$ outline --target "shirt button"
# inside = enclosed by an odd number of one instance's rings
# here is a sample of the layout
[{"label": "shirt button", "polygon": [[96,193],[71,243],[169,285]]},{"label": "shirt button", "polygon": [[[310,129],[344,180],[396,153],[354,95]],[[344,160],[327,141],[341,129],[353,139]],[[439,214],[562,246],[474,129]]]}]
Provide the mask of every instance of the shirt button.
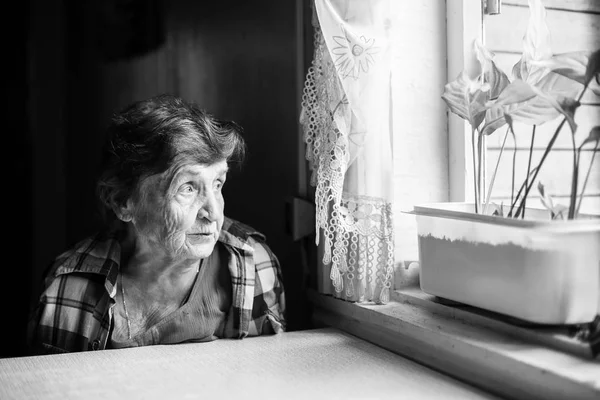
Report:
[{"label": "shirt button", "polygon": [[94,340],[92,343],[92,350],[98,350],[100,346],[100,341],[98,340]]}]

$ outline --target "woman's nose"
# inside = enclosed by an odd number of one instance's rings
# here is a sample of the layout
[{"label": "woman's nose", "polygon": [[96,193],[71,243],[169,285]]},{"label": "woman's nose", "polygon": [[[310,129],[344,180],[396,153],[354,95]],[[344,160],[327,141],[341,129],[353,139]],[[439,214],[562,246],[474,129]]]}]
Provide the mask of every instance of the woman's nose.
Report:
[{"label": "woman's nose", "polygon": [[204,198],[198,212],[198,218],[202,219],[206,219],[210,221],[216,220],[218,217],[219,209],[217,200],[214,194],[210,193]]}]

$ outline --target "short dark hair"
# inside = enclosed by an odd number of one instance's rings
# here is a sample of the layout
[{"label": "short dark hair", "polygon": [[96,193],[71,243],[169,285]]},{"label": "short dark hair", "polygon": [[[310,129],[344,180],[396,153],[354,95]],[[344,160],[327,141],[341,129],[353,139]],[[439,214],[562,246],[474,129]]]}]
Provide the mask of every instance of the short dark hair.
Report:
[{"label": "short dark hair", "polygon": [[106,223],[116,218],[111,206],[124,203],[135,191],[139,182],[146,177],[164,172],[175,163],[190,162],[209,165],[222,160],[241,164],[245,154],[245,144],[241,135],[243,130],[235,122],[218,120],[195,104],[169,94],[161,95],[133,103],[114,115],[107,130],[106,142],[103,149],[100,173],[96,185],[96,190],[100,203],[101,213]]}]

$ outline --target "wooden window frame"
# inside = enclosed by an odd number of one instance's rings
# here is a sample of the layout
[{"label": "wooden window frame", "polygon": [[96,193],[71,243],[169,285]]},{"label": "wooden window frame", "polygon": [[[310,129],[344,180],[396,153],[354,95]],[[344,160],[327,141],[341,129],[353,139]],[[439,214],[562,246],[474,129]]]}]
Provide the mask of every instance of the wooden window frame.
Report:
[{"label": "wooden window frame", "polygon": [[[483,25],[481,1],[463,0],[446,0],[447,9],[446,13],[447,19],[447,82],[453,81],[464,69],[472,52],[472,44],[475,39],[482,36]],[[452,113],[448,113],[449,201],[457,202],[474,201],[473,167],[471,145],[469,141],[471,128],[467,121]],[[483,173],[482,178],[487,174]],[[481,164],[485,166],[485,161]]]}]

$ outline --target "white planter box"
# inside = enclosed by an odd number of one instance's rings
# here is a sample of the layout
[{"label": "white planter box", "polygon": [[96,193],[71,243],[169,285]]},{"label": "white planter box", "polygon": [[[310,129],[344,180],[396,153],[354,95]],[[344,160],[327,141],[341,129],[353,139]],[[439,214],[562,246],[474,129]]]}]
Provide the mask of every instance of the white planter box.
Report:
[{"label": "white planter box", "polygon": [[527,209],[525,219],[513,219],[473,213],[473,204],[463,203],[431,203],[413,207],[417,222],[420,263],[420,285],[424,292],[447,299],[503,314],[526,321],[544,324],[574,324],[591,322],[600,310],[600,219],[589,217],[577,220],[551,221],[547,210]]}]

